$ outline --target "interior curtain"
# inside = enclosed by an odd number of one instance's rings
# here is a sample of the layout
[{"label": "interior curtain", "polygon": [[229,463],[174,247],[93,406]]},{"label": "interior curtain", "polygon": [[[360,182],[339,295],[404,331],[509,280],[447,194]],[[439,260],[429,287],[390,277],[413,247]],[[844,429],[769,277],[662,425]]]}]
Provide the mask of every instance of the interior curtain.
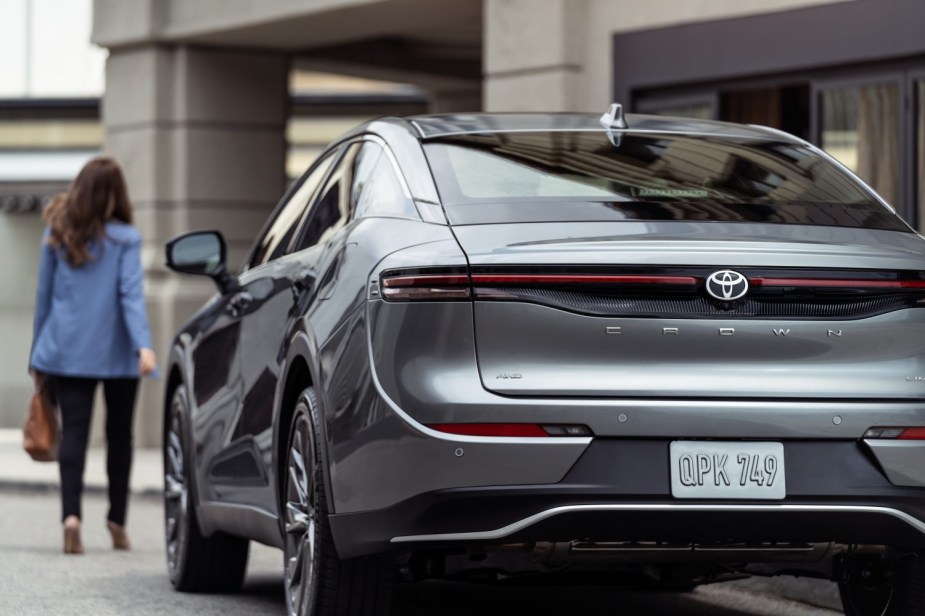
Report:
[{"label": "interior curtain", "polygon": [[917,162],[916,185],[918,193],[917,214],[917,227],[919,231],[925,233],[925,81],[917,81],[917,112],[916,116],[917,137],[916,158]]},{"label": "interior curtain", "polygon": [[866,181],[887,201],[895,206],[899,206],[899,184],[900,172],[899,149],[899,114],[898,87],[893,84],[865,86],[860,89],[857,124],[858,130],[858,175]]}]

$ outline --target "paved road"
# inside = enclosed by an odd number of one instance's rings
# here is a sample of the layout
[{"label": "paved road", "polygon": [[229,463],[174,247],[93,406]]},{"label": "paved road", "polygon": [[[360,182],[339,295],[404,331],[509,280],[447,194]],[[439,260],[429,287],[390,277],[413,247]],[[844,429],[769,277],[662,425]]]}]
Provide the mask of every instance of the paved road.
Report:
[{"label": "paved road", "polygon": [[[59,614],[126,615],[194,614],[198,616],[277,615],[284,613],[280,551],[254,546],[245,589],[234,596],[180,594],[172,591],[166,576],[161,535],[161,505],[154,499],[134,499],[128,524],[136,548],[130,552],[112,552],[104,526],[105,506],[101,496],[85,497],[84,557],[62,555],[57,496],[49,493],[1,492],[0,505],[0,614],[32,615]],[[508,614],[554,615],[737,616],[834,616],[837,612],[808,606],[762,593],[756,585],[737,582],[710,586],[687,594],[631,592],[597,588],[504,588],[445,583],[425,583],[400,587],[395,613],[400,616],[446,616]]]}]

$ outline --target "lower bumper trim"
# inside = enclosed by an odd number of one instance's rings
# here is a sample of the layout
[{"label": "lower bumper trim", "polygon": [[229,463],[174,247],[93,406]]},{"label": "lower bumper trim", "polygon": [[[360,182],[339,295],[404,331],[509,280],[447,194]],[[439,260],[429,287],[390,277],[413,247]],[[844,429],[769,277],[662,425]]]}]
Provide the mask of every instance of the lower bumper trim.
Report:
[{"label": "lower bumper trim", "polygon": [[885,515],[900,520],[914,529],[921,535],[925,535],[925,522],[899,510],[887,507],[856,505],[818,505],[804,504],[750,505],[736,504],[720,505],[712,504],[706,505],[673,503],[671,504],[623,504],[569,505],[550,508],[497,529],[484,531],[421,535],[398,536],[391,539],[392,544],[424,542],[485,541],[489,542],[503,539],[530,527],[535,524],[562,514],[597,512],[632,512],[636,513],[659,512],[740,513],[844,513]]}]

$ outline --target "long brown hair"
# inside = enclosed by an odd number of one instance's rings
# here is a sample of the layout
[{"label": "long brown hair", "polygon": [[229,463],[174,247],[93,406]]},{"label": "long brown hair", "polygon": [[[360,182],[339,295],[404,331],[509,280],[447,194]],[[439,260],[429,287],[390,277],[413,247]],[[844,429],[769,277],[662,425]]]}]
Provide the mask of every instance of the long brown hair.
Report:
[{"label": "long brown hair", "polygon": [[57,196],[44,211],[44,218],[50,229],[49,245],[64,248],[68,262],[76,268],[91,260],[90,241],[103,239],[106,222],[113,220],[132,224],[132,210],[122,172],[118,164],[110,158],[101,157],[90,160],[77,175],[66,194]]}]

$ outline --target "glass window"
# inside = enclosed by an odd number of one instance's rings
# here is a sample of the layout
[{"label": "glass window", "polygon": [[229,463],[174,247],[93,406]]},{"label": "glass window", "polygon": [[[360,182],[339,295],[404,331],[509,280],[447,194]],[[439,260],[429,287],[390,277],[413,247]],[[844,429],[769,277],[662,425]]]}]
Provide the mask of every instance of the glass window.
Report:
[{"label": "glass window", "polygon": [[356,159],[351,197],[351,209],[356,217],[371,216],[393,217],[419,219],[415,205],[405,193],[390,158],[381,146],[372,142],[366,142]]},{"label": "glass window", "polygon": [[424,149],[452,224],[479,224],[501,222],[550,222],[616,220],[688,220],[806,224],[908,230],[898,217],[882,205],[838,167],[801,144],[762,138],[627,134],[616,147],[603,131],[536,132],[453,135],[427,142]]},{"label": "glass window", "polygon": [[100,121],[96,119],[0,119],[0,149],[82,149],[99,150],[103,140],[103,130]]},{"label": "glass window", "polygon": [[335,157],[336,151],[330,153],[311,170],[293,190],[289,199],[277,212],[276,216],[259,241],[253,251],[249,266],[253,267],[275,259],[285,254],[304,212],[307,205],[324,177]]},{"label": "glass window", "polygon": [[650,113],[657,115],[679,117],[683,117],[695,119],[713,119],[713,106],[708,104],[690,104],[692,105],[662,106],[654,107]]},{"label": "glass window", "polygon": [[639,113],[666,116],[683,117],[695,119],[711,120],[716,118],[716,97],[711,93],[673,96],[644,95],[634,104],[634,111]]},{"label": "glass window", "polygon": [[350,216],[350,189],[352,182],[352,172],[355,160],[361,144],[355,143],[350,146],[329,177],[319,197],[311,207],[307,215],[305,224],[295,250],[303,250],[323,242],[346,224]]},{"label": "glass window", "polygon": [[846,166],[855,172],[891,204],[898,205],[900,194],[900,160],[899,127],[900,119],[899,86],[894,83],[850,86],[823,90],[821,94],[821,146]]},{"label": "glass window", "polygon": [[925,233],[925,80],[918,80],[916,84],[916,119],[915,123],[917,136],[915,150],[917,154],[916,168],[917,204],[917,227],[919,231]]}]

